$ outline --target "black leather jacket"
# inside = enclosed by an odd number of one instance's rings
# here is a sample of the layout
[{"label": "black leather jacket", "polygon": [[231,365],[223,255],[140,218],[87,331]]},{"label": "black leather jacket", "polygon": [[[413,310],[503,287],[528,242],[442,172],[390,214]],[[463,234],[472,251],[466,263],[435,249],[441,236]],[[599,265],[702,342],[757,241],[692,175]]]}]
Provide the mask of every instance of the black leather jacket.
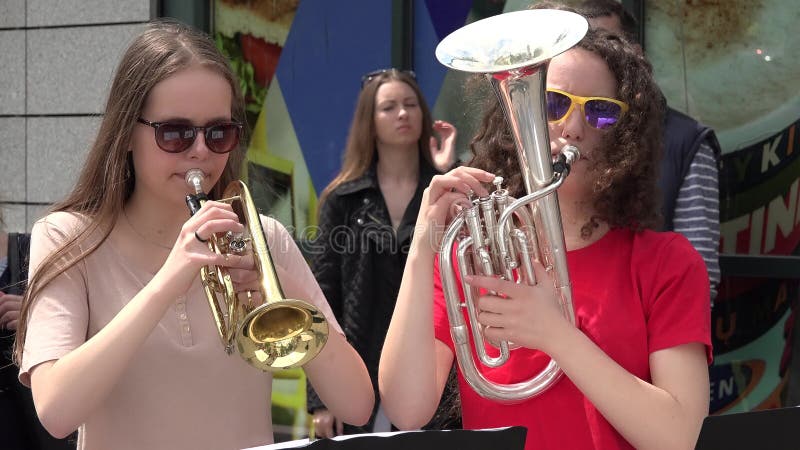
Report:
[{"label": "black leather jacket", "polygon": [[[56,439],[45,430],[37,417],[32,398],[31,390],[20,383],[17,378],[20,369],[12,362],[14,332],[0,329],[0,441],[3,449],[12,450],[58,450],[75,449],[76,432],[66,439]],[[0,291],[9,294],[22,295],[27,281],[30,239],[30,234],[10,233],[8,237],[8,266],[0,275]]]},{"label": "black leather jacket", "polygon": [[[321,206],[318,236],[307,250],[310,254],[314,274],[348,340],[364,360],[372,381],[377,406],[368,425],[361,429],[352,426],[347,432],[370,432],[377,407],[378,394],[377,376],[380,354],[394,308],[423,192],[436,172],[428,162],[420,158],[420,175],[416,191],[405,212],[396,234],[393,229],[387,207],[379,186],[374,163],[362,177],[342,184],[329,194]],[[308,411],[325,407],[310,386],[308,392]]]}]

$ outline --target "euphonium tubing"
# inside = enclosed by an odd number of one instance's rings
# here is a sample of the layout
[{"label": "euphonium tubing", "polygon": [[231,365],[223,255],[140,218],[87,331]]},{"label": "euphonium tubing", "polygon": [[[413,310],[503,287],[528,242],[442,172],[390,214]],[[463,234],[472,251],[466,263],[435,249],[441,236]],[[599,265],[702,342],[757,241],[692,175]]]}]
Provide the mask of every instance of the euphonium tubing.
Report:
[{"label": "euphonium tubing", "polygon": [[[222,341],[227,353],[231,353],[235,345],[241,357],[250,364],[264,371],[271,371],[301,367],[311,360],[323,349],[328,337],[328,323],[320,310],[310,303],[300,300],[285,298],[276,273],[259,217],[247,187],[240,181],[233,181],[227,187],[220,202],[229,203],[245,226],[245,236],[238,236],[231,233],[209,238],[208,247],[219,254],[242,254],[248,247],[252,253],[259,276],[259,291],[263,300],[262,305],[251,305],[251,292],[247,292],[247,301],[240,301],[228,272],[224,267],[206,266],[201,269],[201,279]],[[207,199],[200,186],[204,175],[199,169],[192,169],[186,173],[186,182],[195,189],[196,194],[187,196],[187,203],[193,215]]]},{"label": "euphonium tubing", "polygon": [[[557,198],[554,194],[569,172],[569,166],[581,156],[575,147],[565,146],[555,165],[550,147],[546,116],[545,91],[547,66],[551,58],[569,49],[582,39],[589,26],[581,15],[559,10],[528,10],[498,15],[472,23],[453,32],[437,46],[436,57],[444,65],[455,70],[486,74],[501,104],[515,143],[526,195],[512,202],[498,179],[496,191],[488,198],[473,199],[473,207],[463,209],[446,230],[439,254],[440,272],[457,360],[465,379],[480,396],[504,403],[516,403],[540,394],[557,382],[564,373],[552,359],[544,370],[525,381],[509,384],[492,382],[479,370],[470,347],[470,334],[476,350],[479,362],[489,368],[498,367],[508,360],[511,349],[508,342],[499,342],[499,356],[491,357],[487,354],[474,303],[479,292],[463,281],[465,276],[475,273],[535,284],[532,260],[539,260],[551,275],[559,295],[562,312],[571,323],[575,323],[563,232]],[[453,249],[458,262],[458,278],[454,270]],[[458,279],[465,296],[463,304],[459,296]],[[470,326],[466,325],[462,308],[466,308]]]}]

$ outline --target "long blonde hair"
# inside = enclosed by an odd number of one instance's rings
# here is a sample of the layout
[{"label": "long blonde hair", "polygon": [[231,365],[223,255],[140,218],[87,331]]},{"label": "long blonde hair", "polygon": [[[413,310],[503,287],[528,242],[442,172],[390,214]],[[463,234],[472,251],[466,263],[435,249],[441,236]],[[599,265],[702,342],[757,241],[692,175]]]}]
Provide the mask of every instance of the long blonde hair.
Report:
[{"label": "long blonde hair", "polygon": [[[178,22],[166,19],[159,19],[150,22],[128,47],[117,68],[98,133],[74,188],[63,200],[52,207],[51,212],[61,211],[74,213],[85,218],[87,225],[45,258],[30,278],[21,310],[14,351],[14,359],[17,364],[21,362],[31,304],[44,287],[62,273],[94,252],[108,237],[118,216],[133,192],[135,185],[135,174],[130,149],[133,128],[152,88],[161,81],[187,68],[199,66],[215,71],[228,81],[232,90],[231,116],[233,120],[242,123],[246,120],[243,100],[237,79],[224,56],[220,53],[209,36]],[[231,181],[238,178],[244,158],[243,150],[239,148],[231,152],[219,181],[209,194],[210,198],[220,198],[222,189]],[[101,237],[84,250],[81,245],[97,232]]]},{"label": "long blonde hair", "polygon": [[329,194],[341,184],[360,177],[365,173],[372,163],[376,149],[375,145],[377,137],[377,133],[374,120],[375,110],[375,97],[380,86],[391,81],[398,81],[406,83],[414,91],[417,96],[422,114],[422,129],[418,144],[420,154],[428,163],[432,163],[430,153],[427,149],[433,132],[433,124],[432,115],[420,89],[414,78],[407,72],[390,69],[375,76],[366,83],[359,94],[345,149],[341,170],[333,180],[323,191],[320,197],[320,205]]}]

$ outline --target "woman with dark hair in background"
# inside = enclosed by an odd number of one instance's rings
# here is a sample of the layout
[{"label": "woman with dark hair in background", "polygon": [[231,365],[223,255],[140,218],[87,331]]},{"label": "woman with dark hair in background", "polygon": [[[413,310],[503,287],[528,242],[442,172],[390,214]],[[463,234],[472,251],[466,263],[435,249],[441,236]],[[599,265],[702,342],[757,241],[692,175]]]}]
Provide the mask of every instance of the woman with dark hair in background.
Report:
[{"label": "woman with dark hair in background", "polygon": [[[348,339],[365,361],[377,395],[377,372],[381,349],[394,306],[423,191],[439,168],[446,171],[453,164],[456,129],[447,122],[433,121],[427,104],[412,72],[386,68],[364,75],[344,154],[342,169],[321,195],[318,235],[312,257],[312,269]],[[310,388],[308,410],[313,414],[315,431],[320,437],[331,437],[336,434],[391,430],[390,425],[377,404],[368,424],[364,428],[344,426],[325,407]],[[441,145],[431,134],[439,132]]]}]

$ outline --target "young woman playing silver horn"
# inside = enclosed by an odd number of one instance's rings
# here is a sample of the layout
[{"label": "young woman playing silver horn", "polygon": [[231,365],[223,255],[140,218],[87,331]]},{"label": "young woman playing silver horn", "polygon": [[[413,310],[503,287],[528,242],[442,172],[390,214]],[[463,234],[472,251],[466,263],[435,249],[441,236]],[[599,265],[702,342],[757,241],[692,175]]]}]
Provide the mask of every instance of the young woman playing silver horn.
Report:
[{"label": "young woman playing silver horn", "polygon": [[[236,355],[226,355],[199,276],[202,266],[228,267],[237,292],[252,291],[257,284],[254,257],[213,253],[207,241],[213,237],[245,229],[230,203],[220,201],[223,189],[238,176],[244,155],[239,140],[245,111],[239,85],[226,60],[208,36],[179,23],[165,20],[148,24],[127,49],[116,72],[98,134],[75,188],[52,212],[33,226],[31,249],[31,276],[22,309],[15,353],[22,383],[31,385],[37,413],[50,433],[60,437],[79,429],[78,449],[149,449],[246,448],[273,441],[270,410],[271,374],[253,368]],[[310,381],[336,415],[349,423],[364,424],[368,419],[375,399],[364,362],[347,342],[305,260],[284,227],[270,218],[261,219],[281,286],[289,298],[304,299],[323,312],[330,328],[325,347],[304,368]],[[196,168],[198,185],[209,197],[190,218],[185,202],[186,194],[197,194],[184,178]]]},{"label": "young woman playing silver horn", "polygon": [[[511,404],[485,399],[471,389],[459,368],[463,426],[470,429],[519,425],[527,428],[526,449],[565,449],[692,448],[708,410],[708,364],[711,358],[708,279],[702,258],[680,234],[652,232],[659,219],[655,180],[662,113],[649,65],[627,41],[608,33],[591,31],[574,47],[551,59],[547,75],[546,107],[550,145],[554,155],[567,145],[578,147],[581,156],[557,192],[571,282],[574,325],[559,306],[559,296],[541,264],[532,264],[539,283],[533,286],[484,276],[466,276],[467,287],[480,288],[476,314],[488,342],[509,341],[517,345],[507,363],[497,368],[480,367],[480,373],[491,382],[511,384],[531,379],[553,360],[565,375],[538,395]],[[434,178],[425,192],[397,303],[380,361],[379,382],[382,403],[391,422],[405,429],[420,427],[432,416],[456,354],[436,258],[444,224],[450,221],[453,202],[469,202],[472,196],[488,197],[487,185],[498,175],[506,178],[511,196],[524,196],[519,166],[514,162],[514,143],[501,107],[496,103],[487,113],[472,146],[476,156],[470,164]]]}]

